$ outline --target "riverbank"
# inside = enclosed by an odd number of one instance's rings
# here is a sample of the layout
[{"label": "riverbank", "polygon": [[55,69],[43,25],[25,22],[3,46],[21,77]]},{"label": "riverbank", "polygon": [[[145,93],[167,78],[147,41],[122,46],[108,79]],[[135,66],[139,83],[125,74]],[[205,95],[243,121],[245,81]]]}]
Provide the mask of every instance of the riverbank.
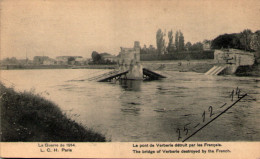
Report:
[{"label": "riverbank", "polygon": [[[180,72],[190,72],[205,73],[213,67],[216,63],[212,60],[167,60],[163,61],[141,61],[141,64],[142,62],[144,68],[147,68],[153,70],[177,71]],[[2,66],[1,69],[4,70],[28,69],[116,69],[119,67],[116,65],[85,65],[81,66],[63,65],[43,65],[29,66],[31,65],[25,66],[12,66],[14,65],[7,67]],[[243,67],[239,68],[236,74],[236,75],[241,76],[260,76],[260,70],[259,65],[255,65],[251,67]]]},{"label": "riverbank", "polygon": [[12,70],[27,69],[67,69],[71,67],[68,65],[1,65],[1,70]]},{"label": "riverbank", "polygon": [[115,69],[119,66],[115,65],[87,65],[85,66],[74,66],[70,68],[72,69]]},{"label": "riverbank", "polygon": [[170,71],[187,72],[191,72],[204,73],[214,66],[214,61],[212,60],[189,60],[191,61],[185,60],[178,60],[172,61],[156,61],[150,62],[152,61],[146,61],[142,62],[143,66],[146,68],[153,70],[161,70]]},{"label": "riverbank", "polygon": [[16,142],[20,141],[27,142],[88,142],[102,142],[106,141],[104,136],[88,128],[86,128],[72,120],[67,117],[62,112],[57,105],[37,95],[35,95],[29,92],[16,92],[11,88],[7,88],[1,82],[0,84],[1,124],[1,142]]},{"label": "riverbank", "polygon": [[256,64],[252,66],[242,66],[237,69],[236,74],[238,76],[255,76],[260,77],[260,67],[259,63],[257,66]]},{"label": "riverbank", "polygon": [[76,65],[1,65],[0,69],[3,70],[15,70],[32,69],[114,69],[118,66],[116,65],[84,65],[80,66]]},{"label": "riverbank", "polygon": [[[172,71],[184,72],[188,72],[205,73],[211,69],[214,65],[219,65],[215,63],[214,60],[189,60],[191,61],[185,60],[177,60],[175,61],[152,61],[154,62],[146,61],[142,62],[144,67],[153,70]],[[250,66],[240,66],[236,72],[235,75],[240,76],[254,76],[259,77],[260,75],[260,65],[254,64],[256,65]]]}]

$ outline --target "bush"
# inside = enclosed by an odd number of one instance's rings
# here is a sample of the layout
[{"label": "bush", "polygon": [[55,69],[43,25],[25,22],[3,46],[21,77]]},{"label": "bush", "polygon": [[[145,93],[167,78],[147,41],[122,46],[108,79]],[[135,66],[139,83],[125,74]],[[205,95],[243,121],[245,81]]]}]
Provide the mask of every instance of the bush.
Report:
[{"label": "bush", "polygon": [[39,96],[29,92],[16,92],[11,88],[7,88],[0,82],[0,93],[1,101],[0,99],[1,111],[1,141],[6,142],[28,141],[39,142],[49,142],[53,141],[58,142],[102,142],[106,140],[104,136],[85,128],[81,125],[70,119],[64,115],[61,111],[58,106],[51,102]]}]

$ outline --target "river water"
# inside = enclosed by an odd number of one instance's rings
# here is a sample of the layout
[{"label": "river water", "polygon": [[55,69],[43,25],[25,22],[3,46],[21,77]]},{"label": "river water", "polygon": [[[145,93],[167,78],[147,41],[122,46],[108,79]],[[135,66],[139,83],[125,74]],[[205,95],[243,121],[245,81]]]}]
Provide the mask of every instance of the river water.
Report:
[{"label": "river water", "polygon": [[182,141],[201,127],[214,118],[239,99],[235,93],[232,102],[231,94],[232,90],[240,90],[240,97],[246,93],[248,94],[228,110],[194,135],[187,140],[190,141],[260,141],[260,104],[259,99],[260,95],[260,77],[213,76],[207,76],[203,74],[190,72],[161,71],[167,78],[162,80],[145,82],[141,81],[119,81],[108,83],[91,82],[83,80],[111,70],[77,69],[43,69],[41,70],[1,70],[1,77],[3,82],[8,86],[12,86],[18,91],[28,90],[41,95],[57,104],[60,108],[68,117],[73,119],[85,126],[103,134],[110,140],[114,142],[133,141]]}]

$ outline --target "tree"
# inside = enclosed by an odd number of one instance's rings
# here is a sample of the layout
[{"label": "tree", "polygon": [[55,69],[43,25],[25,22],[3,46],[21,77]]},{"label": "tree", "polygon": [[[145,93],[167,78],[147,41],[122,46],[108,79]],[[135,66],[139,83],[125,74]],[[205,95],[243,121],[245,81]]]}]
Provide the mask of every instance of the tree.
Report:
[{"label": "tree", "polygon": [[250,48],[256,51],[254,54],[256,59],[256,61],[259,65],[260,61],[260,30],[259,30],[255,32],[251,39],[250,46]]},{"label": "tree", "polygon": [[237,34],[222,34],[224,35],[220,35],[212,41],[211,46],[212,50],[213,49],[230,48],[241,49],[243,48],[240,43],[239,35]]},{"label": "tree", "polygon": [[3,65],[4,64],[18,64],[18,60],[14,57],[10,57],[12,58],[6,58],[1,61]]},{"label": "tree", "polygon": [[192,45],[191,42],[187,42],[185,45],[185,48],[189,51]]},{"label": "tree", "polygon": [[198,42],[194,44],[190,47],[191,52],[192,51],[202,51],[203,49],[203,44],[200,42]]},{"label": "tree", "polygon": [[69,57],[68,59],[68,63],[69,62],[75,61],[75,57]]},{"label": "tree", "polygon": [[168,53],[169,52],[173,51],[174,48],[173,47],[174,43],[173,45],[173,31],[172,30],[168,32],[168,37],[169,41],[167,49]]},{"label": "tree", "polygon": [[202,43],[209,44],[211,43],[211,40],[209,40],[206,39],[202,41],[204,42]]},{"label": "tree", "polygon": [[252,32],[250,29],[245,29],[244,31],[240,33],[240,41],[245,50],[252,50],[250,48],[250,44],[251,40]]},{"label": "tree", "polygon": [[101,56],[98,52],[94,51],[93,51],[91,56],[92,56],[93,63],[94,61],[95,63],[100,61],[101,60]]},{"label": "tree", "polygon": [[175,42],[176,50],[179,51],[183,51],[184,49],[184,37],[182,32],[180,31],[176,31],[175,38]]},{"label": "tree", "polygon": [[259,30],[255,32],[251,39],[250,44],[250,48],[256,51],[259,51],[260,53],[260,30]]},{"label": "tree", "polygon": [[159,55],[162,54],[163,54],[165,46],[164,34],[163,33],[161,29],[158,29],[156,36],[156,38],[157,50]]},{"label": "tree", "polygon": [[68,64],[74,65],[75,63],[75,57],[69,57],[68,60]]},{"label": "tree", "polygon": [[176,31],[175,38],[175,45],[177,52],[179,49],[179,33],[180,32]]},{"label": "tree", "polygon": [[179,51],[183,51],[184,49],[184,37],[182,32],[180,30],[179,33]]},{"label": "tree", "polygon": [[211,46],[212,50],[213,49],[230,48],[239,49],[247,51],[251,51],[252,50],[251,45],[251,40],[253,39],[254,35],[250,29],[245,29],[245,30],[239,33],[231,34],[226,34],[220,35],[212,41]]},{"label": "tree", "polygon": [[153,45],[150,45],[148,49],[148,53],[152,54],[156,54],[157,50],[156,49]]}]

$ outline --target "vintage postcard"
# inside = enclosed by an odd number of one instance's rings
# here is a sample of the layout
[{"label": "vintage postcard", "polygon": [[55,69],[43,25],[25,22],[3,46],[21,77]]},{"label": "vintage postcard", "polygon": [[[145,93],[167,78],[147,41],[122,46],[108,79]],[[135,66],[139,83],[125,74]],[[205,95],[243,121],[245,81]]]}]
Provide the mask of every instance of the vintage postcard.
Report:
[{"label": "vintage postcard", "polygon": [[1,107],[0,158],[25,158],[174,158],[260,158],[260,98],[260,0],[254,0],[122,0],[0,0],[0,103]]}]

